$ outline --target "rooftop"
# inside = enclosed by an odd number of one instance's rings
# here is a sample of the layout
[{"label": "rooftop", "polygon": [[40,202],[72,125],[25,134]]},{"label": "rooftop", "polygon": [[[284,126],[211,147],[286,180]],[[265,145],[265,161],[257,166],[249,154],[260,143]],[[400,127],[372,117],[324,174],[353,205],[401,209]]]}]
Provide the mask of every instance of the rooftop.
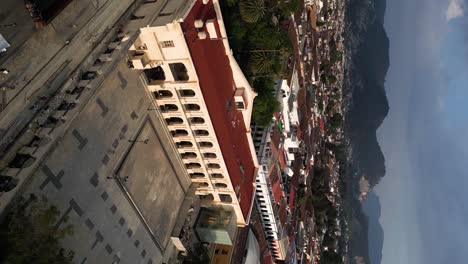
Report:
[{"label": "rooftop", "polygon": [[194,26],[194,21],[200,19],[205,22],[203,28],[207,32],[207,24],[215,27],[216,35],[221,36],[219,21],[212,0],[205,4],[198,0],[182,24],[183,31],[195,66],[204,98],[208,102],[207,106],[217,137],[233,186],[237,190],[237,195],[243,215],[247,219],[253,202],[255,177],[256,173],[255,157],[252,153],[250,143],[248,138],[249,132],[245,124],[242,112],[237,110],[234,97],[236,88],[227,48],[224,44],[222,39],[211,35],[205,39],[198,39],[198,31]]}]

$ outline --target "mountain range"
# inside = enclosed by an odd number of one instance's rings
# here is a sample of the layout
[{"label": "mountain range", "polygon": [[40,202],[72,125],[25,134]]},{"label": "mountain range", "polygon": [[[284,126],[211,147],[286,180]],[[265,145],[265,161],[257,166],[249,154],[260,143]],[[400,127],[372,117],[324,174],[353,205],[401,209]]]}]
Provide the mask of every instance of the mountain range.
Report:
[{"label": "mountain range", "polygon": [[[352,202],[352,219],[349,219],[351,228],[349,247],[349,256],[353,263],[368,263],[377,264],[381,263],[384,232],[379,222],[380,212],[380,203],[378,198],[371,190],[381,179],[385,174],[385,160],[376,136],[376,130],[381,125],[389,110],[384,84],[389,65],[389,41],[383,25],[386,5],[386,0],[348,0],[345,19],[346,27],[345,33],[347,56],[347,65],[345,69],[345,85],[344,89],[348,97],[346,113],[346,135],[350,148],[352,173],[351,171],[348,176],[353,187]],[[369,183],[370,191],[363,203],[359,200],[361,193],[358,182],[364,178]],[[366,210],[364,214],[363,204]]]}]

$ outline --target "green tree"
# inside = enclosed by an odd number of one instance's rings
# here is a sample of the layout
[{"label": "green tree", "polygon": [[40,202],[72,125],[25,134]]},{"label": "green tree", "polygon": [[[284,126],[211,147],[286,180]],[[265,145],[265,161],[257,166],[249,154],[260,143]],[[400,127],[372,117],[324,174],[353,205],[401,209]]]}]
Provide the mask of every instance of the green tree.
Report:
[{"label": "green tree", "polygon": [[32,194],[28,199],[21,199],[17,206],[9,216],[7,220],[8,226],[8,235],[7,233],[8,246],[7,255],[3,256],[5,263],[12,264],[23,264],[27,263],[44,264],[63,264],[72,263],[74,252],[63,249],[60,245],[60,241],[73,233],[73,227],[65,223],[60,226],[56,227],[57,220],[60,215],[59,211],[55,206],[48,204],[47,200],[44,196],[39,198]]},{"label": "green tree", "polygon": [[240,1],[239,5],[241,18],[246,22],[249,23],[255,23],[264,17],[264,16],[266,12],[266,8],[264,0],[240,0]]},{"label": "green tree", "polygon": [[332,84],[336,83],[337,81],[337,79],[335,75],[330,74],[326,76],[328,77],[326,78],[329,83]]},{"label": "green tree", "polygon": [[337,50],[336,48],[332,48],[330,52],[330,62],[333,64],[337,62],[342,60],[342,54],[343,56],[342,52]]},{"label": "green tree", "polygon": [[273,114],[279,110],[279,103],[273,95],[264,94],[260,94],[255,98],[254,102],[252,115],[252,119],[255,124],[264,127],[268,126],[272,120]]},{"label": "green tree", "polygon": [[275,58],[276,56],[270,52],[260,51],[261,52],[256,52],[251,55],[251,61],[250,59],[251,67],[251,71],[256,74],[260,74],[273,73],[273,72],[278,69],[275,66],[277,60]]},{"label": "green tree", "polygon": [[316,23],[316,27],[317,25],[318,27],[326,25],[326,22],[322,21],[317,21]]},{"label": "green tree", "polygon": [[339,113],[335,113],[330,119],[330,124],[331,128],[335,130],[336,129],[342,126],[343,118],[341,114]]},{"label": "green tree", "polygon": [[326,251],[322,252],[320,260],[320,264],[338,264],[342,263],[342,259],[340,255],[334,252],[329,250],[330,251]]},{"label": "green tree", "polygon": [[226,0],[226,3],[228,7],[234,7],[238,4],[238,0]]}]

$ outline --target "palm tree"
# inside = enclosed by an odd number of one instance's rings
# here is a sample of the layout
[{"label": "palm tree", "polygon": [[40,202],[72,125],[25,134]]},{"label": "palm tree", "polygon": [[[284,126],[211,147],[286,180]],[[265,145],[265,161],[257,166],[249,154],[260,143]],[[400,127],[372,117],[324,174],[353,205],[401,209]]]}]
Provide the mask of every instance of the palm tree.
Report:
[{"label": "palm tree", "polygon": [[248,23],[254,23],[258,21],[264,16],[266,12],[266,8],[264,0],[241,0],[239,4],[240,10],[240,14],[243,20]]},{"label": "palm tree", "polygon": [[251,59],[251,68],[252,72],[256,74],[258,73],[260,74],[271,73],[274,71],[275,61],[275,56],[272,56],[272,53],[270,53],[263,51],[259,51],[261,52],[256,52],[252,54]]}]

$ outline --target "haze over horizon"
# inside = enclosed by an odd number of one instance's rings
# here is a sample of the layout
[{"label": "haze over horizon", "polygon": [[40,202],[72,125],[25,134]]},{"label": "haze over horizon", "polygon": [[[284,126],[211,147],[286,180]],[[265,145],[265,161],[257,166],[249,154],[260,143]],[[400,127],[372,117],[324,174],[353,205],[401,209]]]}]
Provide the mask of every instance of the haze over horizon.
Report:
[{"label": "haze over horizon", "polygon": [[387,2],[385,26],[390,42],[390,66],[385,86],[390,107],[389,113],[377,134],[386,160],[386,175],[375,190],[380,198],[382,209],[380,220],[385,233],[382,263],[416,264],[421,263],[466,263],[465,253],[468,249],[468,225],[468,210],[465,204],[468,181],[464,174],[468,167],[467,159],[468,141],[468,122],[467,107],[463,101],[468,95],[468,60],[468,19],[467,14],[468,0],[392,0]]}]

